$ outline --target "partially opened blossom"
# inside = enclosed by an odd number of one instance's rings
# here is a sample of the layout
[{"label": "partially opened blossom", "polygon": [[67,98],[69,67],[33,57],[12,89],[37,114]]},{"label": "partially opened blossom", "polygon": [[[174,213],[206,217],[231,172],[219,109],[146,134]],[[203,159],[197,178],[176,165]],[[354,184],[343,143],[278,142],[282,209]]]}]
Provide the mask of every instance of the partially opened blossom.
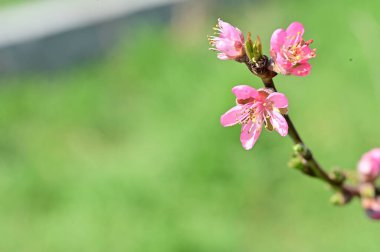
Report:
[{"label": "partially opened blossom", "polygon": [[270,131],[274,129],[282,136],[286,136],[288,133],[288,125],[282,114],[287,113],[288,101],[284,94],[265,89],[261,89],[257,90],[247,85],[241,85],[233,87],[232,91],[236,97],[236,101],[237,105],[221,116],[221,124],[226,127],[241,123],[242,127],[240,138],[243,147],[247,150],[251,149],[253,147],[261,133],[263,125]]},{"label": "partially opened blossom", "polygon": [[380,148],[376,148],[364,154],[359,162],[358,167],[358,171],[362,179],[362,180],[369,181],[373,181],[379,176],[380,172]]},{"label": "partially opened blossom", "polygon": [[226,60],[230,59],[235,60],[245,55],[244,46],[244,37],[241,31],[237,28],[228,23],[223,21],[220,18],[216,27],[214,28],[217,32],[217,36],[213,36],[209,37],[210,44],[214,46],[214,48],[210,48],[219,52],[217,57],[222,60]]},{"label": "partially opened blossom", "polygon": [[310,49],[309,46],[312,42],[312,40],[306,41],[303,40],[304,28],[302,24],[297,22],[292,22],[286,30],[280,29],[275,30],[272,35],[270,43],[271,45],[271,51],[270,51],[273,62],[272,68],[274,72],[280,73],[286,75],[290,75],[303,76],[308,75],[311,69],[311,65],[309,64],[308,60],[316,56],[315,49]]}]

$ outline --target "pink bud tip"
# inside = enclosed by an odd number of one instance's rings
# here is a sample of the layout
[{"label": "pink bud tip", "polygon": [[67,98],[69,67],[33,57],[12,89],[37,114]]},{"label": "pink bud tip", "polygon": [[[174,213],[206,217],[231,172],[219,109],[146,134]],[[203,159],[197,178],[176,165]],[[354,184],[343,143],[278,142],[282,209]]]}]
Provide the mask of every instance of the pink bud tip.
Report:
[{"label": "pink bud tip", "polygon": [[380,220],[380,204],[379,200],[375,198],[370,198],[372,199],[363,199],[362,202],[363,207],[368,217],[375,220]]},{"label": "pink bud tip", "polygon": [[376,148],[364,154],[358,164],[358,171],[360,176],[362,180],[367,181],[374,181],[379,176],[380,172],[380,148]]}]

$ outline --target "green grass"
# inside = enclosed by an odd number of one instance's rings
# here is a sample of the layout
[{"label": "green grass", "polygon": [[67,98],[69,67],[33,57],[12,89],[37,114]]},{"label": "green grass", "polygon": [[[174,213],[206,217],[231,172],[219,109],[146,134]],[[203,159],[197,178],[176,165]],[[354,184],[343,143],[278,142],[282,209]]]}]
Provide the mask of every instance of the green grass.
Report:
[{"label": "green grass", "polygon": [[[245,67],[234,62],[220,62],[208,50],[203,30],[195,44],[186,44],[164,28],[157,31],[143,30],[101,61],[53,74],[14,77],[0,80],[0,251],[48,251],[95,252],[99,251],[168,252],[293,251],[333,251],[337,252],[378,251],[378,236],[379,224],[366,219],[357,201],[342,209],[329,205],[330,191],[318,181],[306,177],[286,167],[291,151],[291,140],[264,131],[253,151],[244,151],[239,142],[239,128],[221,128],[218,117],[235,103],[230,90],[238,82],[260,87],[260,81],[249,74]],[[374,14],[379,4],[363,5],[355,3],[340,11],[341,2],[331,3],[329,10],[322,4],[290,2],[286,5],[261,5],[239,14],[239,18],[229,17],[227,12],[217,14],[245,30],[257,29],[266,44],[272,30],[298,19],[307,26],[305,38],[314,38],[319,56],[312,61],[312,75],[302,78],[278,76],[275,80],[280,91],[286,93],[290,101],[290,114],[305,140],[322,164],[329,168],[338,165],[353,170],[362,153],[379,144],[379,94],[376,90],[377,83],[367,55],[380,56],[377,49],[363,46],[350,25],[357,16]],[[259,22],[262,16],[276,14],[266,25]],[[368,33],[367,41],[380,41],[375,33]]]}]

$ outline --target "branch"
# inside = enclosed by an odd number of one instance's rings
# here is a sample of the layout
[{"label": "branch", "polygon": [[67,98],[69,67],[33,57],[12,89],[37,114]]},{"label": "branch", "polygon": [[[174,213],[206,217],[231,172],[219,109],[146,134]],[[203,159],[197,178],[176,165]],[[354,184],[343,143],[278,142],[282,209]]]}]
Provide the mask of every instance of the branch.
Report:
[{"label": "branch", "polygon": [[[290,115],[284,115],[288,125],[288,134],[294,143],[299,146],[302,146],[302,150],[298,152],[305,162],[309,169],[310,170],[302,170],[304,174],[314,177],[318,178],[328,184],[337,191],[342,193],[345,198],[344,204],[348,202],[354,197],[360,197],[359,188],[354,186],[346,185],[344,179],[335,178],[329,175],[321,166],[316,160],[313,155],[311,151],[305,144],[289,116]],[[249,60],[248,57],[244,57],[238,62],[245,63],[250,71],[255,75],[261,78],[263,83],[265,87],[277,92],[273,79],[276,75],[276,73],[268,69],[269,61],[267,57],[263,56],[259,61],[254,63]]]}]

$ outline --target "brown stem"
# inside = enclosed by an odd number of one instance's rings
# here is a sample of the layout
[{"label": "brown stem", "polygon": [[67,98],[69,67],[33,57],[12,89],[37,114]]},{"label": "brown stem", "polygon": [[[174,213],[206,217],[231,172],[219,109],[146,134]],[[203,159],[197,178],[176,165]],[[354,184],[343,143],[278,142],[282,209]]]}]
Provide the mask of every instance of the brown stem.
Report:
[{"label": "brown stem", "polygon": [[[288,125],[288,134],[295,144],[301,144],[306,150],[302,156],[307,162],[310,166],[315,176],[332,186],[335,190],[340,191],[347,197],[348,201],[355,196],[360,196],[358,188],[346,185],[342,181],[334,180],[320,165],[316,160],[312,154],[311,149],[307,148],[295,127],[289,115],[284,115]],[[273,81],[273,77],[277,74],[267,68],[268,64],[267,58],[265,58],[263,64],[259,66],[247,60],[244,62],[247,66],[250,71],[255,75],[261,78],[266,88],[269,88],[277,92],[277,90]],[[262,66],[265,64],[265,67]]]}]

